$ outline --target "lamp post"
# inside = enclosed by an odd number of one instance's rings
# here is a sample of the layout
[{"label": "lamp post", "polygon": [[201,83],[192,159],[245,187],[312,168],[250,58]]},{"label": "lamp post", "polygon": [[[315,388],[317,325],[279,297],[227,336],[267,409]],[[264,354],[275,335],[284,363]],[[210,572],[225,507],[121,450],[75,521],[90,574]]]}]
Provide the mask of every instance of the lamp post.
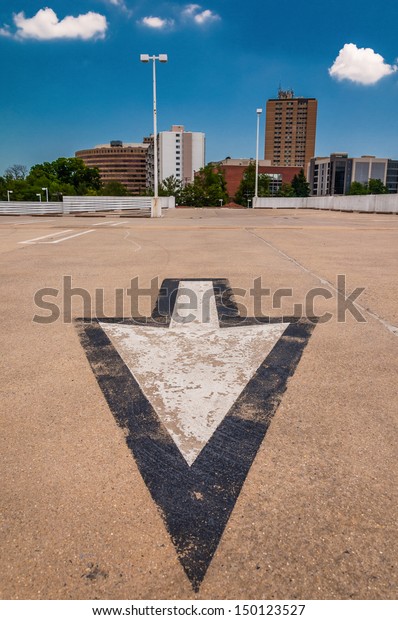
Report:
[{"label": "lamp post", "polygon": [[42,197],[41,193],[37,193],[36,195],[38,198],[40,203],[41,201],[42,203]]},{"label": "lamp post", "polygon": [[[260,117],[262,113],[262,109],[261,108],[257,108],[256,112],[257,116],[257,122],[256,145],[256,159],[255,182],[255,188],[254,199],[257,200],[258,196],[258,179],[259,157],[259,133]],[[254,205],[255,204],[253,200],[253,207]]]},{"label": "lamp post", "polygon": [[7,201],[10,201],[10,194],[14,193],[13,192],[13,190],[7,190]]},{"label": "lamp post", "polygon": [[46,195],[46,202],[49,202],[49,198],[48,189],[47,187],[42,187],[42,191],[45,191]]},{"label": "lamp post", "polygon": [[166,63],[168,60],[167,54],[159,54],[158,56],[145,54],[140,54],[140,62],[148,63],[151,59],[153,62],[153,120],[154,142],[154,198],[151,211],[151,217],[161,217],[161,209],[158,194],[158,164],[157,141],[157,109],[156,86],[156,60],[162,63]]}]

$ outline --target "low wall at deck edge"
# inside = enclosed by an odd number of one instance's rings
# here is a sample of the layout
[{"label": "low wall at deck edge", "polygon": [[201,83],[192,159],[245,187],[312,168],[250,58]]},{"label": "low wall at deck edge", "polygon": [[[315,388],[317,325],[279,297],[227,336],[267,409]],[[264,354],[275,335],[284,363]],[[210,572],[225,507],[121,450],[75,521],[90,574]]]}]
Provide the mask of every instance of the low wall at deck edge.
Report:
[{"label": "low wall at deck edge", "polygon": [[285,208],[294,209],[314,209],[338,211],[381,213],[398,214],[398,194],[380,194],[378,195],[338,196],[330,196],[299,198],[253,198],[253,208],[266,208],[281,209]]}]

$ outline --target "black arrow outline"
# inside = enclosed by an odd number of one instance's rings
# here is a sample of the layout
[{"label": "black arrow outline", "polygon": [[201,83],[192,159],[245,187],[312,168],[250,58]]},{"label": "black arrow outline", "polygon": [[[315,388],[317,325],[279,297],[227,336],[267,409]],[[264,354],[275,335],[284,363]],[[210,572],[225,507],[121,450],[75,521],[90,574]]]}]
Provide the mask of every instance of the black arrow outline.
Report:
[{"label": "black arrow outline", "polygon": [[[118,425],[125,431],[127,444],[133,455],[143,478],[164,520],[182,565],[194,591],[198,591],[216,550],[246,477],[286,388],[288,379],[292,376],[317,322],[317,317],[306,318],[290,317],[240,317],[228,281],[224,279],[199,278],[213,283],[219,317],[220,327],[287,322],[291,323],[257,370],[193,464],[189,466],[126,365],[99,324],[97,319],[76,319],[80,339],[94,374]],[[194,279],[164,279],[156,306],[150,318],[100,318],[101,322],[143,325],[164,328],[169,325],[180,282]]]}]

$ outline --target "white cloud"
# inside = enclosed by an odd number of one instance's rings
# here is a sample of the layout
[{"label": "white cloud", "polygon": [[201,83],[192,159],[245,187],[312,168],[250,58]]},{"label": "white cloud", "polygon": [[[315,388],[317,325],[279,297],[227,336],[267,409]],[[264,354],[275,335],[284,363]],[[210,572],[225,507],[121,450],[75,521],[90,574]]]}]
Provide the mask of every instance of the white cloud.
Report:
[{"label": "white cloud", "polygon": [[193,19],[197,25],[203,25],[212,21],[220,20],[220,16],[208,9],[202,10],[201,6],[197,4],[190,4],[185,6],[181,13],[183,18]]},{"label": "white cloud", "polygon": [[205,10],[199,13],[195,14],[194,19],[196,23],[201,25],[206,23],[220,19],[220,17],[219,16],[208,9]]},{"label": "white cloud", "polygon": [[106,4],[114,6],[120,9],[124,12],[130,16],[134,13],[126,6],[125,0],[103,0]]},{"label": "white cloud", "polygon": [[365,85],[369,85],[377,83],[380,79],[397,71],[398,67],[394,65],[387,64],[382,56],[370,48],[358,48],[354,43],[347,43],[340,51],[332,66],[329,69],[329,74],[338,80],[348,80]]},{"label": "white cloud", "polygon": [[13,37],[13,35],[10,30],[10,27],[6,25],[5,24],[3,28],[0,28],[0,36],[7,37]]},{"label": "white cloud", "polygon": [[172,26],[174,23],[174,21],[170,19],[164,19],[159,17],[153,16],[143,17],[140,23],[148,27],[156,29],[162,29],[168,26]]},{"label": "white cloud", "polygon": [[[198,25],[202,26],[207,23],[220,19],[219,15],[214,13],[208,9],[202,10],[201,5],[194,3],[184,5],[184,8],[180,9],[176,18],[177,22],[177,26],[181,26],[183,23],[187,23],[188,21],[196,23]],[[172,27],[175,25],[175,21],[172,19],[155,16],[145,16],[136,23],[138,23],[149,28],[160,30]],[[107,0],[111,2],[119,2],[123,0]]]},{"label": "white cloud", "polygon": [[17,30],[13,35],[7,26],[4,28],[0,29],[0,35],[5,36],[11,36],[16,39],[30,39],[43,40],[66,39],[81,39],[85,40],[92,39],[104,38],[108,26],[106,18],[102,15],[92,12],[75,17],[71,16],[67,16],[63,19],[59,20],[56,14],[52,9],[47,7],[38,11],[32,18],[26,18],[24,11],[13,15],[13,20]]},{"label": "white cloud", "polygon": [[191,16],[197,12],[201,7],[200,5],[196,4],[189,4],[183,9],[182,14],[186,16]]}]

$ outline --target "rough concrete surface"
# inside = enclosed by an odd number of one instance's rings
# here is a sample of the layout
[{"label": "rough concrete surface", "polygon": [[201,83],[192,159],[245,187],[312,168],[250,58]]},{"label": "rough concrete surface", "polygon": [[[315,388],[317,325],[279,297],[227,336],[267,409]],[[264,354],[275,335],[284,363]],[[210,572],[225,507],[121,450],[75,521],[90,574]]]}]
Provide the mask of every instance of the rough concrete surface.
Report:
[{"label": "rough concrete surface", "polygon": [[[2,334],[1,431],[1,564],[0,595],[7,599],[397,599],[398,414],[397,395],[397,332],[398,216],[279,210],[266,211],[187,209],[168,212],[162,219],[130,219],[123,217],[1,217],[0,222],[0,253]],[[62,291],[64,276],[72,276],[72,286],[86,290],[94,301],[96,289],[103,289],[105,315],[115,317],[115,289],[127,290],[136,275],[144,288],[155,278],[199,279],[226,278],[251,317],[257,309],[248,293],[257,277],[271,290],[292,288],[291,297],[284,297],[278,307],[271,307],[270,297],[263,297],[262,312],[274,317],[290,316],[312,288],[323,287],[331,298],[316,298],[313,310],[318,316],[330,311],[332,320],[316,326],[256,456],[200,588],[194,592],[179,561],[162,516],[145,483],[86,358],[73,319],[91,314],[75,296],[69,320]],[[357,299],[363,323],[348,313],[344,323],[337,320],[337,275],[345,275],[347,294],[359,286],[365,289]],[[35,292],[46,287],[57,289],[61,317],[50,325],[32,321],[50,313],[35,306]],[[140,302],[140,313],[149,317],[155,299]],[[100,316],[101,292],[90,312]],[[126,296],[123,315],[132,315]]]}]

